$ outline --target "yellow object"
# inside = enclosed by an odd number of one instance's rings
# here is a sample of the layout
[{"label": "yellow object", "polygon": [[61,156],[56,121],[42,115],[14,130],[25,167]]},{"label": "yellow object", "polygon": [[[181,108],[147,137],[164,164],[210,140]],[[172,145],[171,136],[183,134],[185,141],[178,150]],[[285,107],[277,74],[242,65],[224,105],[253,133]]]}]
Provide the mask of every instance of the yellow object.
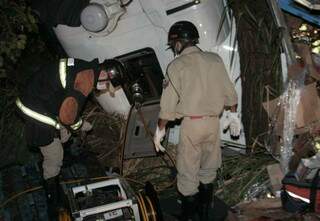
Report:
[{"label": "yellow object", "polygon": [[320,150],[320,137],[316,137],[315,139],[314,137],[314,148],[316,152],[319,152]]},{"label": "yellow object", "polygon": [[313,46],[320,46],[320,40],[317,40],[313,42],[312,45]]},{"label": "yellow object", "polygon": [[141,194],[140,193],[136,196],[139,204],[141,214],[143,218],[143,221],[148,221],[148,217],[147,216],[146,211],[143,200],[144,199],[140,198]]},{"label": "yellow object", "polygon": [[149,205],[151,211],[150,212],[148,215],[150,214],[152,216],[152,220],[155,221],[157,221],[156,216],[156,212],[152,203],[149,197],[147,196],[146,195],[146,199]]},{"label": "yellow object", "polygon": [[71,218],[69,214],[66,210],[61,210],[59,213],[59,219],[57,220],[62,221],[71,221]]},{"label": "yellow object", "polygon": [[308,27],[306,23],[305,23],[301,24],[301,26],[299,27],[299,31],[307,31],[308,29]]},{"label": "yellow object", "polygon": [[316,54],[320,54],[320,46],[312,48],[311,52],[312,50],[312,53]]}]

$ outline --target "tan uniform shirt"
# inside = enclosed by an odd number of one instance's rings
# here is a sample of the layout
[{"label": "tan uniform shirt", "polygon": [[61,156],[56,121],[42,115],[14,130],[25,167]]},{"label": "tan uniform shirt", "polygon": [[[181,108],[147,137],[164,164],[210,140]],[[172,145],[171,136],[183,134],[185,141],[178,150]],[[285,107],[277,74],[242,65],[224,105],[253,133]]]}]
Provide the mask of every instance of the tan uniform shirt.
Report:
[{"label": "tan uniform shirt", "polygon": [[223,62],[220,56],[214,53],[206,52],[201,51],[198,47],[193,46],[185,49],[180,56],[171,62],[167,69],[167,73],[164,84],[164,87],[160,103],[161,110],[159,117],[166,120],[172,120],[186,116],[219,116],[223,110],[224,106],[232,106],[237,104],[237,95],[233,84],[228,75]]}]

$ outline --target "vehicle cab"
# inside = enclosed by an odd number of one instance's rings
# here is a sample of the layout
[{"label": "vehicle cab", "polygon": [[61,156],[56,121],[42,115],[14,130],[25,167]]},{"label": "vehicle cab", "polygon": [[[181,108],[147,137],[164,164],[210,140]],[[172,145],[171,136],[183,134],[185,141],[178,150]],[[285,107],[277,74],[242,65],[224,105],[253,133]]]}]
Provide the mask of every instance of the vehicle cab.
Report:
[{"label": "vehicle cab", "polygon": [[[171,25],[178,21],[186,20],[192,22],[198,29],[200,36],[200,42],[199,46],[202,50],[216,52],[223,58],[231,79],[235,84],[239,99],[238,109],[241,114],[241,87],[239,59],[235,42],[235,25],[232,25],[232,19],[225,15],[225,5],[223,0],[106,0],[91,0],[89,5],[81,11],[81,27],[71,27],[64,25],[58,25],[54,30],[61,44],[69,56],[86,60],[91,60],[98,57],[101,62],[107,59],[117,58],[127,69],[125,88],[118,88],[114,94],[106,93],[97,96],[97,100],[106,111],[128,115],[131,106],[135,101],[135,96],[142,96],[143,102],[147,102],[159,99],[162,91],[162,80],[166,72],[167,65],[174,59],[172,51],[167,49],[167,35]],[[240,146],[246,145],[243,131],[239,140],[231,140],[229,134],[222,133],[222,139],[225,144]],[[171,141],[177,143],[177,130],[172,130]],[[220,118],[223,122],[224,116]]]}]

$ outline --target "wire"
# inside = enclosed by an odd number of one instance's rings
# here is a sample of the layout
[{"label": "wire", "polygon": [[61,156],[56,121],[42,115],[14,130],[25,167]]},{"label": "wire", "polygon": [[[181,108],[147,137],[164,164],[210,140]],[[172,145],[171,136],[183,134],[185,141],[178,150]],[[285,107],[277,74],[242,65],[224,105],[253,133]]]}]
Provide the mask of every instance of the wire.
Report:
[{"label": "wire", "polygon": [[139,184],[143,186],[145,186],[145,183],[140,182],[135,179],[133,179],[128,177],[124,177],[125,179],[131,182]]},{"label": "wire", "polygon": [[72,184],[81,182],[87,180],[93,180],[91,181],[100,180],[108,179],[112,178],[109,176],[101,176],[101,177],[85,178],[76,179],[65,181],[60,182],[60,184]]},{"label": "wire", "polygon": [[[33,187],[20,192],[15,194],[0,204],[0,208],[4,208],[8,203],[25,194],[43,189],[43,187],[41,186],[36,186],[38,187]],[[60,182],[60,184],[69,184],[78,183],[88,179],[84,178],[80,178],[82,179],[76,179],[65,181]],[[89,178],[89,180],[95,181],[96,180],[100,180],[109,179],[112,177],[108,176],[100,176],[102,177],[97,177]]]},{"label": "wire", "polygon": [[139,193],[143,207],[144,207],[146,217],[147,217],[146,221],[149,221],[149,218],[147,209],[146,202],[142,194],[140,193]]},{"label": "wire", "polygon": [[0,207],[1,209],[5,207],[8,203],[24,194],[32,192],[39,190],[43,188],[42,186],[38,186],[38,187],[29,188],[29,189],[23,191],[13,195],[13,196],[10,197],[2,203],[1,202]]},{"label": "wire", "polygon": [[[38,187],[33,187],[20,192],[15,194],[0,204],[0,209],[4,208],[8,203],[25,194],[43,189],[43,187],[41,186],[36,186]],[[60,182],[60,184],[71,184],[78,183],[83,181],[88,180],[87,178],[81,178],[79,179],[74,179]],[[97,177],[89,178],[90,181],[104,180],[112,178],[111,176],[100,176],[102,177]],[[133,182],[141,185],[144,186],[145,184],[134,179],[125,177],[125,179],[129,181],[129,182]]]},{"label": "wire", "polygon": [[[25,194],[43,189],[43,187],[41,186],[36,186],[38,187],[33,187],[20,192],[15,194],[0,204],[0,208],[2,209],[3,208],[9,203],[19,197]],[[107,176],[102,176],[100,177],[95,177],[87,179],[87,178],[74,179],[60,182],[60,184],[70,184],[77,183],[81,182],[85,180],[89,180],[93,181],[100,180],[109,179],[113,177]],[[144,186],[145,184],[141,182],[134,179],[127,177],[123,177],[130,182],[131,182]],[[161,189],[158,189],[158,191],[162,191],[162,190],[166,189],[171,186],[176,182],[176,177],[169,185]],[[165,153],[171,162],[174,166],[175,168],[175,164],[174,161],[170,155],[166,152]],[[123,157],[119,157],[122,159],[121,164],[123,164]],[[145,121],[143,119],[145,127]],[[150,134],[151,134],[150,130],[148,130]],[[152,134],[151,137],[152,139]]]},{"label": "wire", "polygon": [[[141,113],[141,109],[138,109],[138,113],[140,117],[144,127],[146,131],[149,136],[150,139],[153,144],[154,145],[155,145],[153,139],[153,135],[146,123],[145,119],[142,112]],[[164,154],[166,154],[174,167],[176,168],[175,162],[174,162],[173,158],[169,155],[167,151],[165,151]],[[161,191],[168,188],[169,187],[171,187],[176,181],[176,177],[170,184],[163,188],[162,189],[158,189],[158,191]]]},{"label": "wire", "polygon": [[151,213],[151,215],[153,219],[153,221],[157,221],[156,216],[156,212],[153,206],[153,204],[148,196],[145,196],[146,199],[149,204],[150,210],[151,210],[149,214]]},{"label": "wire", "polygon": [[59,219],[57,220],[62,221],[71,221],[71,218],[69,214],[66,210],[61,210],[63,211],[59,211]]},{"label": "wire", "polygon": [[148,219],[146,212],[144,208],[144,206],[143,199],[140,198],[140,193],[137,195],[135,196],[137,197],[140,208],[141,213],[143,217],[143,221],[147,221]]},{"label": "wire", "polygon": [[123,175],[123,171],[124,151],[127,138],[127,136],[126,132],[128,129],[130,116],[131,116],[134,106],[135,105],[132,105],[129,111],[127,120],[126,121],[124,133],[124,139],[121,146],[120,145],[121,149],[119,154],[120,168],[120,175]]},{"label": "wire", "polygon": [[[36,186],[38,187],[33,187],[25,190],[21,192],[15,194],[0,204],[0,209],[4,208],[7,204],[19,197],[25,194],[39,190],[44,188],[41,186]],[[93,181],[98,180],[109,179],[112,177],[108,176],[100,176],[102,177],[98,177],[88,178],[90,179],[84,178],[76,179],[60,182],[60,184],[70,184],[77,183],[81,182],[85,180],[91,180]],[[143,123],[144,127],[148,134],[153,144],[154,145],[152,132],[150,130],[147,126],[141,110],[139,108],[138,112],[140,116]],[[122,150],[120,151],[121,169],[121,174],[122,176],[123,167],[123,163],[124,145],[122,145]],[[127,177],[125,177],[125,179],[131,182],[137,183],[138,184],[144,186],[145,184],[134,179]],[[165,153],[175,168],[175,163],[172,157],[166,152]],[[169,185],[162,189],[157,191],[161,191],[171,186],[176,182],[176,177]],[[130,110],[129,115],[130,116],[134,106],[132,106]],[[129,120],[127,120],[126,127],[127,130]],[[125,144],[126,134],[123,143]],[[143,203],[142,201],[143,205],[146,205]]]},{"label": "wire", "polygon": [[[148,196],[143,196],[142,193],[138,193],[138,195],[136,195],[143,219],[143,221],[149,221],[149,216],[153,217],[152,218],[152,221],[157,221],[156,216],[157,218],[157,213],[152,202]],[[0,208],[3,209],[8,203],[25,194],[43,189],[42,185],[37,187],[34,187],[15,194],[0,204]],[[71,221],[71,218],[69,214],[66,210],[61,210],[59,213],[59,221]],[[82,179],[76,179],[60,182],[60,184],[69,184],[78,183],[85,180],[89,180],[84,178],[80,178]],[[96,177],[90,178],[88,179],[94,181],[95,180],[109,179],[112,177],[106,176],[102,176],[100,177]],[[145,184],[130,178],[126,178],[126,180],[137,183],[143,185]],[[147,206],[146,204],[150,205],[148,206],[149,210],[148,211]]]},{"label": "wire", "polygon": [[[21,192],[15,194],[0,204],[0,209],[4,208],[9,203],[19,197],[25,194],[29,193],[43,189],[42,185],[37,187],[33,187],[25,190]],[[74,179],[60,182],[60,184],[70,184],[77,183],[81,182],[85,180],[90,180],[94,181],[99,180],[109,179],[112,177],[108,176],[102,176],[100,177],[86,178]],[[149,221],[149,219],[147,213],[146,206],[142,196],[140,192],[137,198],[139,203],[139,199],[141,204],[143,217],[145,218],[144,221]],[[141,110],[139,108],[138,112],[140,116],[143,123],[144,127],[152,142],[154,145],[152,132],[150,130],[147,126]],[[123,145],[120,146],[122,146],[122,150],[120,151],[121,169],[121,174],[122,176],[123,166],[123,161],[124,147],[126,136],[125,134]],[[69,215],[66,212],[62,214],[59,214],[59,221],[70,221],[71,219]],[[149,198],[146,198],[148,203],[150,206],[151,214],[155,221],[156,220],[155,215],[156,213],[154,209],[153,205]],[[143,186],[146,184],[131,178],[127,177],[124,178],[130,182],[133,182]],[[165,187],[161,189],[156,190],[161,191],[170,187],[176,182],[176,177],[170,184]],[[166,152],[165,152],[174,167],[175,167],[175,163],[172,157]],[[134,106],[131,107],[128,117],[129,116],[130,116]],[[129,120],[127,120],[126,127],[126,131],[127,129]],[[141,199],[138,197],[141,196]]]}]

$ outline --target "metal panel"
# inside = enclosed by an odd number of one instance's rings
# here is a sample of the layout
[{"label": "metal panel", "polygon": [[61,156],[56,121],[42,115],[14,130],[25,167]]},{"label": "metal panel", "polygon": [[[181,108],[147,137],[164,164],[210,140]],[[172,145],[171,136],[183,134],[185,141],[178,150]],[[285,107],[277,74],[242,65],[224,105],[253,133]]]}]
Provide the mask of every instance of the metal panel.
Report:
[{"label": "metal panel", "polygon": [[311,10],[320,10],[320,1],[318,0],[296,0],[294,1],[310,9]]},{"label": "metal panel", "polygon": [[153,143],[153,135],[155,131],[157,123],[158,116],[160,108],[159,101],[155,101],[151,103],[145,104],[139,109],[132,108],[129,116],[128,123],[126,131],[126,135],[124,153],[124,159],[143,157],[151,156],[155,156],[156,154]]},{"label": "metal panel", "polygon": [[320,26],[320,15],[311,11],[297,3],[293,0],[279,0],[278,2],[280,6],[283,10],[288,12],[301,18],[318,26]]}]

